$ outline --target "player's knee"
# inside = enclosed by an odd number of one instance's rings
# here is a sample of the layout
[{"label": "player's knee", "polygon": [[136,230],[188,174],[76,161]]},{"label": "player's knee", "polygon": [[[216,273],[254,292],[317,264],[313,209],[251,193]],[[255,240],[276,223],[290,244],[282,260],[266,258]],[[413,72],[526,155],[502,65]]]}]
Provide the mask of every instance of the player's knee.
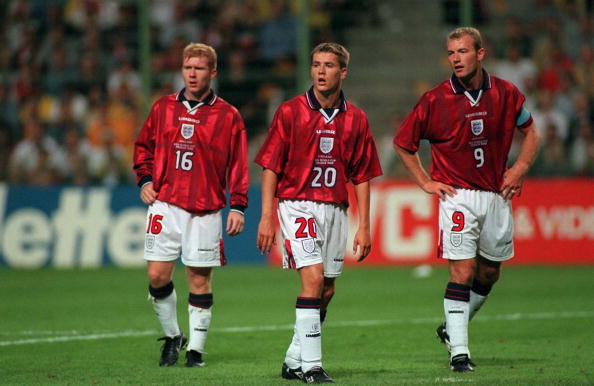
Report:
[{"label": "player's knee", "polygon": [[322,294],[322,297],[325,299],[330,300],[333,296],[335,292],[335,287],[333,286],[330,287],[324,286]]},{"label": "player's knee", "polygon": [[450,271],[450,281],[453,282],[470,286],[473,281],[474,277],[474,274],[473,270],[469,269],[455,269]]},{"label": "player's knee", "polygon": [[171,278],[168,272],[165,272],[160,270],[152,269],[154,270],[149,270],[147,274],[150,285],[154,288],[159,288],[164,286],[170,282]]},{"label": "player's knee", "polygon": [[488,285],[492,285],[497,282],[500,276],[500,270],[496,268],[490,268],[482,271],[480,275],[479,280],[483,283]]},{"label": "player's knee", "polygon": [[323,289],[323,278],[314,277],[310,277],[302,281],[303,288],[302,289],[302,296],[313,297],[320,297],[322,293]]},{"label": "player's knee", "polygon": [[333,296],[335,292],[335,287],[334,280],[332,280],[324,279],[324,283],[323,287],[322,296],[325,299],[330,300]]}]

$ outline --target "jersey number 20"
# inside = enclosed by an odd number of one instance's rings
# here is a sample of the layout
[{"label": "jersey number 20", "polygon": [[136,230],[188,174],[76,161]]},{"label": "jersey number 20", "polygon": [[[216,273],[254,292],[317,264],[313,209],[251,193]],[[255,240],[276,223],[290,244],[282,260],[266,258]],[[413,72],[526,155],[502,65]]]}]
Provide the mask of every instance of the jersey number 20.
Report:
[{"label": "jersey number 20", "polygon": [[333,167],[328,167],[324,168],[317,166],[312,169],[315,174],[313,179],[311,183],[311,187],[317,188],[322,186],[329,187],[333,187],[336,183],[337,174],[337,170]]}]

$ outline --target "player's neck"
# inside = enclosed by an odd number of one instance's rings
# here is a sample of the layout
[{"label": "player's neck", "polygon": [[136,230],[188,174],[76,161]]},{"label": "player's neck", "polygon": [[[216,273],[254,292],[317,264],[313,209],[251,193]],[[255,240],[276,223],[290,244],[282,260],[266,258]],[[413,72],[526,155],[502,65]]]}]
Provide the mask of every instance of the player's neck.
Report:
[{"label": "player's neck", "polygon": [[481,67],[479,66],[474,73],[472,73],[467,76],[463,78],[457,78],[465,89],[470,91],[473,90],[477,90],[481,88],[483,83],[483,72]]},{"label": "player's neck", "polygon": [[205,90],[202,90],[197,93],[194,93],[190,92],[187,88],[184,92],[184,96],[187,100],[194,101],[202,101],[209,95],[210,91],[210,87]]},{"label": "player's neck", "polygon": [[314,94],[319,103],[322,108],[334,108],[340,106],[340,88],[326,92],[320,92],[314,88]]}]

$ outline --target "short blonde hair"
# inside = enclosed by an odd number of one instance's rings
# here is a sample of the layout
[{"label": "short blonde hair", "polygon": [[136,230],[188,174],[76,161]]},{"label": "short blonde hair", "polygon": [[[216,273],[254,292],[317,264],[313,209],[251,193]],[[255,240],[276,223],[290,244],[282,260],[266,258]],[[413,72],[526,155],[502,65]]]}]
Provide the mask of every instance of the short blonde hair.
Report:
[{"label": "short blonde hair", "polygon": [[202,56],[207,58],[209,66],[212,70],[217,68],[217,56],[216,52],[214,48],[206,44],[200,43],[190,43],[184,48],[182,57],[184,61],[190,58],[194,57],[198,57]]},{"label": "short blonde hair", "polygon": [[458,39],[465,35],[469,36],[473,39],[474,45],[475,50],[477,51],[483,47],[481,34],[479,30],[475,28],[471,27],[459,27],[452,31],[448,36],[447,40]]},{"label": "short blonde hair", "polygon": [[329,42],[327,43],[320,43],[313,49],[311,53],[310,59],[313,63],[313,57],[315,53],[322,52],[334,53],[337,57],[341,68],[346,68],[349,62],[350,54],[346,48],[338,43]]}]

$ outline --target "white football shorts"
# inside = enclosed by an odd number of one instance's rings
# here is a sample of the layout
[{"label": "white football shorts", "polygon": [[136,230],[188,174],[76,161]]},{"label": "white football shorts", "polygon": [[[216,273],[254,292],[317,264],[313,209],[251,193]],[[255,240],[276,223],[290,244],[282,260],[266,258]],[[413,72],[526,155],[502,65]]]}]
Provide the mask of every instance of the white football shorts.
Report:
[{"label": "white football shorts", "polygon": [[182,262],[185,266],[196,267],[208,267],[221,266],[226,264],[224,253],[222,235],[222,218],[220,210],[202,215],[193,214],[183,209],[171,204],[157,200],[149,206],[147,214],[147,224],[145,240],[144,259],[152,261],[174,261],[181,255]]},{"label": "white football shorts", "polygon": [[344,261],[348,225],[346,208],[335,204],[311,201],[297,200],[280,200],[278,206],[278,212],[283,240],[283,269],[298,269],[303,267],[323,263],[325,277],[338,277],[342,272]]},{"label": "white football shorts", "polygon": [[513,237],[513,222],[511,201],[505,199],[498,194],[493,192],[463,189],[457,189],[457,195],[439,201],[439,225],[440,233],[438,255],[446,259],[459,260],[474,258],[477,254],[491,261],[500,262],[510,259],[514,256]]}]

